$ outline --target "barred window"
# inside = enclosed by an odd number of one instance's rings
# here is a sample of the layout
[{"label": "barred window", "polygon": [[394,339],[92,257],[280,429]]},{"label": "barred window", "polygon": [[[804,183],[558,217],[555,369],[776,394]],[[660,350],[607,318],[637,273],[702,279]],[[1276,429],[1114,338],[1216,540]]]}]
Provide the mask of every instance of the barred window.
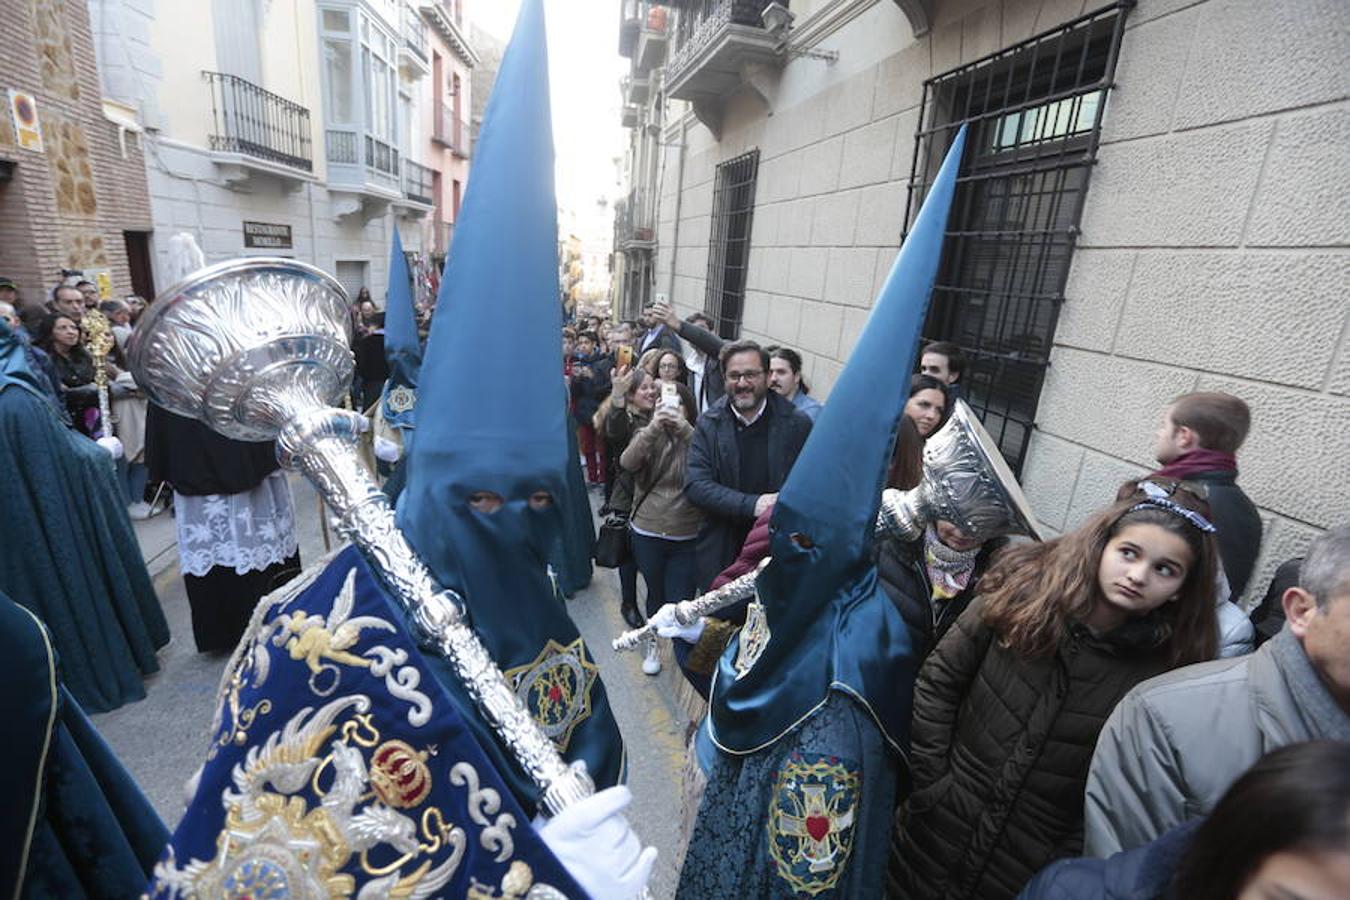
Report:
[{"label": "barred window", "polygon": [[711,232],[705,301],[705,311],[713,321],[716,332],[723,338],[736,339],[739,335],[742,314],[759,153],[755,150],[717,166],[712,211]]},{"label": "barred window", "polygon": [[1124,1],[1083,16],[1053,30],[926,81],[908,195],[907,228],[915,216],[960,125],[969,127],[938,275],[923,338],[956,342],[969,358],[961,380],[966,396],[1015,472],[1021,472],[1051,348],[1120,43],[1127,5]]}]

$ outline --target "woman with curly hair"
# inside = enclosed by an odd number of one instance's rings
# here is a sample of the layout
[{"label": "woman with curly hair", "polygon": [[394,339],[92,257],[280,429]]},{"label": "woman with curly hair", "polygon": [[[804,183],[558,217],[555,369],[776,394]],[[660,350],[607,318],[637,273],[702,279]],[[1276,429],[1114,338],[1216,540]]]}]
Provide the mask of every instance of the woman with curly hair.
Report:
[{"label": "woman with curly hair", "polygon": [[946,634],[921,668],[915,694],[911,749],[912,793],[898,811],[889,874],[890,894],[907,898],[1012,898],[1041,867],[1058,858],[1079,855],[1082,846],[1084,788],[1096,738],[1116,703],[1137,683],[1173,668],[1215,657],[1217,636],[1214,602],[1216,544],[1208,506],[1179,482],[1157,478],[1139,482],[1129,496],[1091,518],[1079,529],[1054,540],[1008,548],[983,577],[977,597]]}]

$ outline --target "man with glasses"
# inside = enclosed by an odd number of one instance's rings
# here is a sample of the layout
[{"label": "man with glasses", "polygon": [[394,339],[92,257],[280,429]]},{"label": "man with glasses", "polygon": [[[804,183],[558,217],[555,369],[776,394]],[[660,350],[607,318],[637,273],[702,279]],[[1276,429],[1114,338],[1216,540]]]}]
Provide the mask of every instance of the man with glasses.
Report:
[{"label": "man with glasses", "polygon": [[706,514],[696,550],[697,581],[702,590],[735,558],[756,517],[772,505],[810,431],[811,420],[780,395],[768,390],[769,355],[754,341],[727,343],[720,353],[720,367],[727,393],[699,418],[689,452],[686,479],[686,497]]}]

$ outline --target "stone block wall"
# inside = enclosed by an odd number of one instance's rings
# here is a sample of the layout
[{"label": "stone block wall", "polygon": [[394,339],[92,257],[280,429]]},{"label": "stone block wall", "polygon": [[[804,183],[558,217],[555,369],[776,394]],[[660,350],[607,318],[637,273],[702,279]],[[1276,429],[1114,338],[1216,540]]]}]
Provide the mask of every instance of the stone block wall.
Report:
[{"label": "stone block wall", "polygon": [[13,87],[36,96],[44,143],[43,154],[16,147],[5,94],[4,128],[0,128],[0,158],[15,161],[12,181],[0,187],[0,275],[14,278],[27,302],[42,302],[63,268],[110,269],[115,297],[132,291],[122,231],[150,231],[152,226],[141,147],[135,134],[122,135],[102,114],[101,93],[87,8],[83,3],[66,0],[25,0],[0,5],[0,30],[18,38],[0,59],[0,93]]},{"label": "stone block wall", "polygon": [[[1239,456],[1241,483],[1262,510],[1267,534],[1251,591],[1262,591],[1276,563],[1303,549],[1314,534],[1350,515],[1350,320],[1350,178],[1350,67],[1346,66],[1350,5],[1336,0],[1142,0],[1130,11],[1102,136],[1024,475],[1029,497],[1051,530],[1071,528],[1112,497],[1119,482],[1152,469],[1148,448],[1163,408],[1177,393],[1222,388],[1243,397],[1253,407],[1253,432]],[[814,46],[841,53],[836,64],[801,58],[786,64],[767,104],[746,92],[728,101],[719,137],[672,108],[662,183],[655,290],[668,290],[682,314],[704,306],[715,165],[753,148],[761,151],[742,335],[799,348],[813,392],[824,398],[851,350],[898,248],[924,80],[1101,7],[1085,0],[936,0],[931,33],[917,40],[894,3],[840,0],[815,5],[796,25],[806,31],[816,16],[851,14]]]},{"label": "stone block wall", "polygon": [[1278,562],[1298,553],[1320,529],[1350,521],[1350,378],[1350,307],[1346,287],[1350,282],[1350,73],[1346,72],[1350,10],[1344,3],[1298,0],[1273,4],[1244,0],[1144,0],[1130,13],[1074,260],[1025,473],[1026,487],[1039,513],[1053,529],[1073,528],[1122,480],[1152,469],[1149,444],[1163,408],[1175,395],[1194,390],[1223,390],[1242,397],[1253,409],[1252,433],[1239,454],[1240,483],[1262,511],[1266,538],[1247,599],[1260,596]]}]

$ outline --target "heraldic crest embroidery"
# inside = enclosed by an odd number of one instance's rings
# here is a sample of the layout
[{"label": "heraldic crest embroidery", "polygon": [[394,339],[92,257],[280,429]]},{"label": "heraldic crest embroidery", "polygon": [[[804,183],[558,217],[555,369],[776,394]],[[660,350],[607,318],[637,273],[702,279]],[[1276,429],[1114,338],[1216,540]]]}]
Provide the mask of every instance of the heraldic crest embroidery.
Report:
[{"label": "heraldic crest embroidery", "polygon": [[591,689],[599,675],[597,666],[588,658],[582,637],[564,645],[551,638],[535,660],[504,672],[522,702],[547,735],[562,751],[566,750],[574,729],[591,714]]},{"label": "heraldic crest embroidery", "polygon": [[194,798],[154,872],[150,898],[226,897],[285,898],[577,897],[584,895],[538,837],[478,744],[455,705],[426,668],[409,637],[393,625],[397,615],[354,550],[347,548],[319,571],[263,599],[225,677],[206,765],[196,777]]},{"label": "heraldic crest embroidery", "polygon": [[386,402],[389,411],[397,415],[409,412],[416,406],[416,393],[412,388],[406,385],[399,385],[388,390]]},{"label": "heraldic crest embroidery", "polygon": [[844,871],[853,844],[861,781],[861,769],[839,757],[793,751],[775,775],[774,789],[771,795],[767,829],[770,855],[774,861],[777,873],[795,892],[812,896],[833,888]]}]

